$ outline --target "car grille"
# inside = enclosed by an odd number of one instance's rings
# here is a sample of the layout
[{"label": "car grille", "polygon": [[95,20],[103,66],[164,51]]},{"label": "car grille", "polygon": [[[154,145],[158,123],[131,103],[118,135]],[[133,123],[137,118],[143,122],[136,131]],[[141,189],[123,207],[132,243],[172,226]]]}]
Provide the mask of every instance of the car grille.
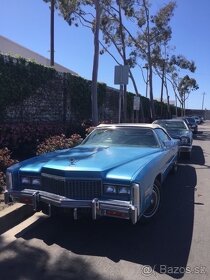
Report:
[{"label": "car grille", "polygon": [[56,176],[45,174],[46,175],[42,175],[42,185],[41,189],[44,191],[55,194],[67,197],[68,198],[75,199],[88,200],[101,197],[102,188],[102,184],[101,180],[83,179],[69,179],[57,176]]}]

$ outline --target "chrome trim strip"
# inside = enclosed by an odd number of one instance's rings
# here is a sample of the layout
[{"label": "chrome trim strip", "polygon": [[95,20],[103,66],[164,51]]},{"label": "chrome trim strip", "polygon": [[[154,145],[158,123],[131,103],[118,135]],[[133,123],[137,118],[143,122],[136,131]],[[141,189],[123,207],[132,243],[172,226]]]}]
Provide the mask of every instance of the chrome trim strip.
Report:
[{"label": "chrome trim strip", "polygon": [[97,205],[98,199],[96,198],[95,197],[92,201],[92,219],[95,220],[96,220],[97,216]]},{"label": "chrome trim strip", "polygon": [[66,177],[55,175],[53,175],[45,173],[41,173],[41,177],[44,177],[53,179],[61,181],[66,181]]},{"label": "chrome trim strip", "polygon": [[179,151],[181,149],[192,150],[192,146],[187,146],[181,145],[183,146],[179,146]]},{"label": "chrome trim strip", "polygon": [[41,173],[41,177],[43,177],[57,180],[64,181],[74,180],[87,181],[98,181],[102,182],[102,179],[100,178],[96,178],[92,177],[94,178],[90,177],[91,178],[87,177],[89,178],[85,177],[84,178],[78,177],[67,177],[56,175],[54,175],[46,173],[42,172],[44,173]]},{"label": "chrome trim strip", "polygon": [[51,205],[51,204],[48,204],[48,214],[50,218],[52,214]]},{"label": "chrome trim strip", "polygon": [[133,224],[136,224],[138,220],[138,217],[137,208],[133,206],[131,208],[131,220]]},{"label": "chrome trim strip", "polygon": [[140,214],[140,193],[139,184],[134,184],[136,183],[132,184],[132,204],[135,208],[136,206],[137,212],[138,217]]},{"label": "chrome trim strip", "polygon": [[73,212],[73,216],[74,220],[78,220],[78,217],[77,208],[74,208]]},{"label": "chrome trim strip", "polygon": [[9,204],[10,200],[10,195],[8,191],[6,190],[4,193],[4,200],[5,204]]},{"label": "chrome trim strip", "polygon": [[36,211],[37,211],[37,198],[39,194],[39,192],[37,191],[32,194],[33,210]]}]

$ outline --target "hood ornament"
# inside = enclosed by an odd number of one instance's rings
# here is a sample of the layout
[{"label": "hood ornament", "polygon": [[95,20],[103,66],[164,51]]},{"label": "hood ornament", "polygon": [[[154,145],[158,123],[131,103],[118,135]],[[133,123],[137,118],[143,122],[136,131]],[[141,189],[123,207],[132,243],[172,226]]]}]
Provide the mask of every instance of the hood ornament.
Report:
[{"label": "hood ornament", "polygon": [[78,161],[73,158],[70,158],[70,165],[76,165],[74,164]]}]

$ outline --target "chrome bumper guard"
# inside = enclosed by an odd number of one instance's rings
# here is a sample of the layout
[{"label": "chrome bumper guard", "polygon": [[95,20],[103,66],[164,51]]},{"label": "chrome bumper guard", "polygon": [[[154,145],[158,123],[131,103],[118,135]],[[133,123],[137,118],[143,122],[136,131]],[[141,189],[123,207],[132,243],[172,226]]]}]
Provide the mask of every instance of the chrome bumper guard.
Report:
[{"label": "chrome bumper guard", "polygon": [[92,219],[96,220],[97,216],[109,216],[114,217],[131,220],[133,224],[137,223],[138,219],[138,211],[137,207],[133,205],[130,201],[106,200],[102,200],[95,198],[92,200],[76,200],[67,198],[63,196],[58,195],[43,191],[38,191],[30,189],[25,189],[21,191],[6,191],[4,195],[5,195],[5,203],[9,203],[11,200],[19,202],[26,204],[32,205],[34,211],[38,211],[40,202],[45,203],[49,208],[49,216],[51,213],[51,206],[59,207],[64,208],[72,208],[74,209],[73,213],[74,219],[77,219],[77,209],[84,208],[88,208],[92,209]]}]

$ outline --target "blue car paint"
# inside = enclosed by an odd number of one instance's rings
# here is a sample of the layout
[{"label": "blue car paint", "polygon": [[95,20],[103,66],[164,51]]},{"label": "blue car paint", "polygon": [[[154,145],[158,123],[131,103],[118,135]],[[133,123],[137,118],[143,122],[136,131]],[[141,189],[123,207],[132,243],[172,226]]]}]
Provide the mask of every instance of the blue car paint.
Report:
[{"label": "blue car paint", "polygon": [[[149,202],[155,177],[160,173],[160,181],[163,181],[172,166],[176,160],[176,153],[172,154],[172,148],[165,148],[161,146],[157,148],[147,147],[94,146],[90,146],[81,144],[75,148],[60,150],[29,159],[20,163],[18,163],[8,168],[8,171],[13,173],[16,180],[14,185],[14,189],[20,188],[20,176],[24,175],[41,176],[41,173],[45,173],[55,175],[72,178],[95,178],[102,179],[103,183],[112,184],[120,184],[129,186],[133,182],[140,183],[141,199],[141,211],[142,213]],[[171,140],[175,148],[177,141]]]},{"label": "blue car paint", "polygon": [[[58,151],[46,154],[40,157],[36,157],[20,163],[16,166],[19,170],[19,175],[29,174],[39,176],[44,172],[65,177],[82,178],[94,177],[95,178],[102,178],[103,182],[111,184],[113,181],[117,184],[122,184],[129,185],[132,181],[140,183],[142,192],[141,199],[142,211],[149,200],[149,194],[151,194],[153,183],[153,179],[154,177],[151,165],[156,161],[159,162],[162,155],[167,152],[160,148],[149,148],[143,147],[141,148],[131,147],[128,154],[126,147],[89,147],[81,145],[71,149]],[[162,180],[166,177],[170,168],[170,162],[166,168],[167,169],[162,169],[160,164],[158,173],[162,174]],[[151,189],[146,198],[145,193],[148,188]],[[71,165],[71,159],[74,159],[74,163]],[[152,174],[148,177],[148,171]]]}]

